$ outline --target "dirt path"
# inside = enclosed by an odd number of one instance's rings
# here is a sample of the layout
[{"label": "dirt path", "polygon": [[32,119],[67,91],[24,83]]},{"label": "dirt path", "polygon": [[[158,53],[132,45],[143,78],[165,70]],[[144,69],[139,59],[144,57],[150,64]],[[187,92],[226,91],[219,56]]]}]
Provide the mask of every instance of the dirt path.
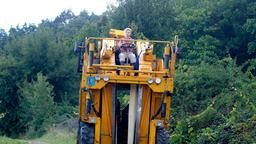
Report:
[{"label": "dirt path", "polygon": [[37,141],[31,141],[27,144],[49,144],[49,143]]}]

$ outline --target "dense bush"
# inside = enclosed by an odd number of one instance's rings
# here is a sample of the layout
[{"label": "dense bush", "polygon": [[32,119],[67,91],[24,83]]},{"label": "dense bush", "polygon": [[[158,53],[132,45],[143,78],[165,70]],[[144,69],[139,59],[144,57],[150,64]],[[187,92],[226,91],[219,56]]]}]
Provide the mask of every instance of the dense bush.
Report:
[{"label": "dense bush", "polygon": [[19,124],[26,126],[29,132],[28,135],[31,136],[39,136],[43,134],[47,129],[49,125],[53,122],[55,114],[56,114],[56,107],[53,100],[53,86],[51,85],[47,82],[47,78],[45,77],[40,73],[38,73],[36,79],[29,83],[26,81],[22,83],[20,87],[21,99],[20,107],[21,107],[20,113],[21,119],[21,123]]}]

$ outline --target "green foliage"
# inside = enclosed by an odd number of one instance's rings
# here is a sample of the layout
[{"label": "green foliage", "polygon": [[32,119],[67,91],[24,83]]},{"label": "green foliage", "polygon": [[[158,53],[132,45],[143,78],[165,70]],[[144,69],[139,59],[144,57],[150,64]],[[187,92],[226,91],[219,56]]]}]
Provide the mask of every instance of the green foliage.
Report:
[{"label": "green foliage", "polygon": [[125,108],[129,103],[129,100],[130,96],[126,94],[125,94],[121,96],[120,97],[119,99],[121,108]]},{"label": "green foliage", "polygon": [[[88,14],[85,10],[76,16],[69,10],[64,11],[52,21],[45,19],[37,26],[25,23],[22,27],[11,28],[8,33],[1,29],[0,34],[0,134],[15,136],[25,133],[30,130],[32,136],[33,131],[39,135],[46,130],[46,126],[54,122],[59,122],[76,115],[78,102],[79,76],[75,72],[76,58],[72,53],[73,41],[82,39],[86,36],[97,36],[106,37],[110,28],[119,28],[132,27],[134,38],[147,39],[168,40],[172,39],[174,35],[178,34],[180,38],[179,46],[182,51],[179,57],[175,79],[175,93],[172,99],[171,134],[171,142],[176,143],[253,143],[256,139],[255,125],[256,103],[256,82],[255,78],[256,72],[256,13],[256,2],[252,0],[173,0],[118,0],[119,6],[111,6],[108,11],[101,15]],[[123,89],[119,99],[122,107],[127,104],[128,97]],[[156,46],[155,51],[158,57],[162,56],[163,46]],[[48,107],[53,110],[47,111]]]},{"label": "green foliage", "polygon": [[7,43],[8,39],[7,33],[2,29],[0,27],[0,54],[1,52],[1,51],[6,43]]},{"label": "green foliage", "polygon": [[[213,108],[210,106],[205,109],[207,110],[205,110],[199,114],[196,115],[191,117],[190,120],[190,124],[189,124],[193,129],[194,130],[198,130],[209,127],[210,126],[217,125],[225,121],[225,118]],[[191,130],[188,132],[192,132],[192,128]]]},{"label": "green foliage", "polygon": [[216,140],[220,143],[251,143],[255,142],[256,137],[255,132],[255,115],[254,115],[245,122],[233,123],[235,124],[229,125],[224,125],[219,127],[218,131],[218,135],[216,136]]},{"label": "green foliage", "polygon": [[12,139],[5,137],[0,137],[0,143],[3,144],[26,144],[28,143],[24,142]]},{"label": "green foliage", "polygon": [[[18,85],[22,85],[25,79],[29,83],[35,79],[38,72],[40,72],[47,77],[47,81],[53,86],[54,102],[56,102],[58,106],[57,117],[63,117],[64,114],[67,117],[74,116],[74,106],[77,106],[78,102],[79,75],[75,73],[77,60],[72,51],[74,38],[83,30],[85,30],[83,34],[89,34],[89,32],[94,33],[94,29],[99,29],[97,25],[106,27],[100,31],[105,31],[108,25],[106,20],[99,21],[101,17],[94,15],[88,15],[87,11],[81,12],[79,16],[74,16],[70,10],[62,12],[54,21],[47,20],[43,20],[41,24],[37,27],[33,25],[29,25],[25,24],[21,27],[11,28],[8,35],[3,31],[1,29],[0,70],[0,116],[0,133],[3,133],[9,136],[16,136],[22,133],[26,132],[27,126],[26,119],[21,118],[21,114],[19,113],[21,105],[22,96],[18,92],[20,88]],[[83,25],[90,23],[93,27],[90,28]]]},{"label": "green foliage", "polygon": [[157,1],[151,0],[147,1],[143,0],[120,0],[117,7],[112,6],[109,12],[112,26],[122,29],[132,24],[137,26],[137,31],[143,33],[148,39],[161,39],[170,40],[177,33],[180,37],[180,47],[184,48],[183,59],[182,61],[191,64],[199,64],[202,60],[211,63],[230,55],[232,58],[236,58],[238,64],[241,64],[250,59],[255,58],[255,13],[255,2],[252,0],[244,0],[240,1],[234,0],[227,1],[223,0],[218,1],[206,0],[163,0]]},{"label": "green foliage", "polygon": [[[252,29],[254,23],[252,19],[254,17],[250,11],[255,3],[250,0],[245,0],[239,1],[233,0],[227,1],[229,2],[223,0],[218,2],[214,1],[205,1],[182,1],[177,5],[182,5],[183,9],[176,9],[177,13],[178,13],[177,20],[179,24],[176,31],[178,32],[183,39],[181,46],[187,49],[186,53],[186,57],[190,57],[190,53],[196,53],[199,51],[195,47],[199,38],[203,36],[208,35],[219,42],[209,43],[208,40],[205,40],[206,46],[209,47],[215,46],[213,58],[222,58],[228,55],[230,55],[237,58],[237,63],[241,64],[242,63],[251,58],[255,58],[255,56],[252,56],[250,52],[252,51],[249,45],[254,39],[255,35]],[[200,57],[194,57],[199,59],[199,61],[192,61],[188,60],[187,62],[192,63],[196,63],[200,62]],[[207,49],[203,49],[204,51],[208,51]]]},{"label": "green foliage", "polygon": [[21,105],[20,103],[21,108],[20,115],[21,113],[22,122],[28,127],[30,136],[36,136],[41,135],[46,131],[48,127],[53,121],[53,117],[55,114],[55,107],[56,109],[53,99],[53,86],[51,85],[47,82],[47,78],[40,73],[38,73],[37,76],[36,81],[33,80],[31,83],[26,82],[28,81],[23,82],[20,88],[21,98]]},{"label": "green foliage", "polygon": [[178,106],[179,107],[177,113],[180,114],[189,115],[194,114],[199,112],[206,108],[211,102],[212,99],[217,95],[222,92],[223,88],[227,87],[227,86],[231,79],[229,73],[227,73],[225,68],[222,66],[218,64],[212,65],[205,63],[201,63],[200,65],[196,66],[190,66],[190,67],[186,65],[180,66],[177,72],[175,80],[176,90],[176,95],[173,99],[173,107],[175,110]]},{"label": "green foliage", "polygon": [[19,73],[17,70],[19,66],[19,63],[15,61],[12,57],[5,57],[1,56],[0,59],[0,110],[1,115],[0,122],[0,133],[10,134],[15,136],[17,135],[17,131],[19,131],[23,132],[23,126],[18,124],[20,120],[16,119],[19,118],[19,114],[16,112],[19,110],[18,106],[20,101],[19,101],[17,92],[18,88],[16,84],[18,79],[21,79],[23,73]]},{"label": "green foliage", "polygon": [[129,94],[130,92],[129,85],[118,85],[117,88],[117,96],[118,100],[120,103],[120,109],[124,109],[129,103],[129,98],[130,98]]},{"label": "green foliage", "polygon": [[238,69],[231,58],[227,58],[210,65],[202,62],[199,66],[180,66],[177,73],[175,82],[177,90],[175,95],[173,98],[172,112],[174,116],[173,123],[173,135],[172,140],[178,143],[250,143],[256,138],[254,135],[255,132],[250,122],[252,123],[256,113],[255,98],[256,95],[255,90],[255,78],[249,77]]},{"label": "green foliage", "polygon": [[112,25],[114,28],[118,28],[123,29],[126,27],[130,26],[132,23],[137,25],[138,29],[138,32],[142,32],[147,38],[152,39],[170,39],[171,32],[173,29],[173,25],[175,25],[174,16],[173,12],[174,12],[171,1],[167,0],[156,1],[154,0],[125,0],[123,1],[119,1],[119,6],[117,7],[112,7],[110,14]]}]

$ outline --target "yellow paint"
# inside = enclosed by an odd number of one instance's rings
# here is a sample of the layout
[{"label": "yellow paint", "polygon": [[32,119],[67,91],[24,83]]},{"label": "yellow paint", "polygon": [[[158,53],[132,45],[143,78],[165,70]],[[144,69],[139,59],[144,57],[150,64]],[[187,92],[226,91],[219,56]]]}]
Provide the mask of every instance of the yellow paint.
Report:
[{"label": "yellow paint", "polygon": [[171,107],[171,96],[167,96],[165,97],[166,109],[166,115],[164,121],[164,123],[167,127],[169,125],[170,117],[170,112],[169,108]]},{"label": "yellow paint", "polygon": [[102,135],[101,136],[102,144],[111,144],[112,142],[112,129],[111,131],[112,125],[112,93],[112,87],[111,85],[107,85],[103,88],[102,103],[102,114],[101,121],[102,127],[101,131]]},{"label": "yellow paint", "polygon": [[150,107],[151,95],[151,91],[148,86],[143,86],[143,87],[142,91],[143,89],[142,100],[143,98],[142,104],[141,117],[139,133],[139,143],[142,144],[148,144],[149,131],[149,127],[150,111]]},{"label": "yellow paint", "polygon": [[[151,84],[148,83],[148,78],[151,78],[149,77],[139,77],[129,76],[125,76],[109,75],[109,81],[105,82],[102,78],[100,81],[96,81],[95,84],[97,85],[88,87],[88,88],[93,89],[102,89],[106,84],[111,83],[116,83],[131,84],[135,84],[148,85],[153,91],[154,92],[159,92],[157,93],[163,92],[167,90],[172,92],[173,90],[173,78],[161,78],[161,82],[160,84],[156,84],[155,82]],[[87,87],[86,84],[86,79],[85,79],[81,86],[84,88],[85,87]],[[96,76],[96,74],[89,74],[84,76],[90,76]],[[105,75],[100,75],[101,78],[105,77],[103,76]]]},{"label": "yellow paint", "polygon": [[95,43],[90,43],[89,50],[90,51],[94,51],[94,47],[95,49],[94,44]]},{"label": "yellow paint", "polygon": [[[115,64],[115,56],[116,42],[123,40],[124,35],[124,31],[112,29],[110,32],[110,36],[116,38],[96,38],[94,37],[86,38],[83,73],[81,78],[79,108],[80,120],[89,123],[95,123],[91,121],[96,119],[95,126],[95,137],[94,144],[112,144],[112,84],[119,84],[142,85],[142,97],[140,121],[138,135],[139,144],[155,144],[157,122],[161,122],[164,127],[169,127],[169,122],[171,101],[171,97],[167,96],[165,97],[164,102],[166,105],[166,115],[163,119],[160,114],[155,119],[151,119],[160,107],[162,96],[165,91],[173,92],[173,88],[176,58],[176,52],[174,48],[177,46],[178,40],[176,36],[174,42],[169,41],[143,40],[132,40],[135,44],[137,49],[136,50],[137,55],[141,53],[139,60],[139,70],[133,70],[133,66],[129,65],[124,65],[120,66]],[[169,68],[164,70],[163,59],[156,59],[152,52],[154,47],[152,45],[156,43],[160,43],[168,45],[164,49],[164,55],[168,55],[171,54],[171,58],[169,62]],[[86,107],[86,99],[91,99],[87,92],[82,92],[83,88],[89,89],[93,96],[95,109],[99,112],[101,111],[101,117],[97,117],[93,110],[87,115],[85,115]],[[94,51],[94,52],[95,56],[94,58],[100,58],[100,64],[94,64],[90,67],[88,67],[88,51]],[[86,83],[86,78],[90,76],[96,76],[100,75],[100,80],[96,81],[94,86],[88,86]],[[161,81],[161,84],[156,84],[155,79],[160,77]],[[95,51],[94,41],[98,43],[98,51]],[[155,81],[151,84],[147,83],[149,78],[151,78]],[[108,76],[109,80],[104,82],[103,78],[104,76]],[[119,69],[120,75],[116,74]]]},{"label": "yellow paint", "polygon": [[99,118],[97,118],[95,126],[95,137],[94,144],[100,144],[100,133],[101,129],[100,131],[101,123],[100,121],[102,120]]},{"label": "yellow paint", "polygon": [[[92,91],[92,93],[94,101],[94,106],[97,112],[100,112],[100,90],[96,90]],[[93,116],[97,117],[96,116],[96,115],[93,111]]]},{"label": "yellow paint", "polygon": [[80,104],[80,119],[83,120],[85,119],[85,114],[86,100],[86,96],[84,92],[83,94],[80,90],[80,102],[79,100]]},{"label": "yellow paint", "polygon": [[153,120],[151,120],[150,125],[150,133],[149,144],[155,144],[156,138],[155,139],[156,135],[156,124],[154,123],[157,123]]},{"label": "yellow paint", "polygon": [[111,28],[109,33],[111,37],[116,38],[123,38],[125,34],[126,33],[122,30],[112,29]]},{"label": "yellow paint", "polygon": [[98,51],[101,51],[102,47],[102,42],[100,41],[98,41]]},{"label": "yellow paint", "polygon": [[164,55],[165,55],[169,56],[170,54],[170,47],[168,46],[166,46],[164,50]]}]

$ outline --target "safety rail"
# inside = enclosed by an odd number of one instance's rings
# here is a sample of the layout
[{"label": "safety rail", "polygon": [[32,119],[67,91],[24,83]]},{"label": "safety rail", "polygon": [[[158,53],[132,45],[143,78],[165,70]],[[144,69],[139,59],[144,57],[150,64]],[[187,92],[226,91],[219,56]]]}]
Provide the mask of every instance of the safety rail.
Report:
[{"label": "safety rail", "polygon": [[101,68],[105,67],[108,68],[115,68],[118,69],[116,68],[127,69],[133,69],[133,66],[123,65],[114,65],[100,64],[94,64],[91,66]]},{"label": "safety rail", "polygon": [[[174,42],[168,41],[151,40],[134,39],[131,39],[125,41],[138,42],[146,42],[157,43],[170,44],[178,42],[178,36],[176,39],[176,36]],[[86,44],[88,44],[90,40],[112,40],[121,41],[125,39],[115,38],[104,38],[94,37],[90,37],[86,39]]]},{"label": "safety rail", "polygon": [[[138,39],[134,40],[134,39],[129,40],[129,41],[136,42],[140,42],[159,43],[166,44],[165,48],[164,49],[164,71],[146,71],[134,69],[134,66],[128,65],[99,64],[97,64],[93,63],[94,56],[100,55],[100,50],[95,51],[95,42],[98,41],[107,40],[111,40],[120,41],[125,39],[119,38],[107,38],[91,37],[87,37],[85,40],[85,44],[77,47],[81,48],[85,48],[86,55],[82,58],[87,62],[85,63],[84,64],[86,70],[87,68],[86,72],[91,73],[93,73],[99,70],[106,72],[109,71],[118,71],[130,73],[149,74],[149,75],[156,74],[169,75],[167,76],[172,77],[174,76],[175,68],[174,66],[176,62],[176,54],[178,49],[177,45],[179,40],[177,35],[174,39],[173,41],[169,41],[149,40],[144,40]],[[101,47],[103,45],[100,43],[98,43],[97,47]]]},{"label": "safety rail", "polygon": [[95,69],[95,68],[99,70],[107,71],[110,70],[110,71],[113,70],[111,71],[115,70],[119,70],[123,72],[130,73],[137,73],[152,74],[168,74],[168,70],[162,71],[153,71],[137,70],[133,70],[133,66],[121,65],[114,65],[98,64],[93,64],[91,68],[91,69]]}]

